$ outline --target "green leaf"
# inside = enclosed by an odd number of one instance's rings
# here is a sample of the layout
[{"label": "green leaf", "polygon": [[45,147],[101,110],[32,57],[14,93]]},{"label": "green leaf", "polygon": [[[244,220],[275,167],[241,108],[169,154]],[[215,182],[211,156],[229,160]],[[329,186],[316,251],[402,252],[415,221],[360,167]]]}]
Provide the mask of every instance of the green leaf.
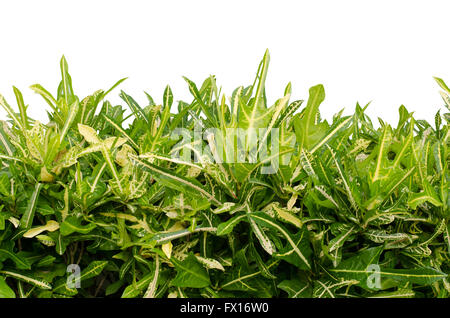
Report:
[{"label": "green leaf", "polygon": [[240,214],[242,215],[239,215],[229,219],[229,220],[218,225],[216,235],[221,236],[226,235],[232,232],[235,226],[241,222],[247,219],[247,216],[244,214]]},{"label": "green leaf", "polygon": [[197,260],[193,254],[189,254],[187,258],[182,261],[177,260],[174,258],[170,259],[177,271],[176,277],[172,280],[171,284],[179,287],[202,288],[206,287],[211,284],[209,276],[206,270]]},{"label": "green leaf", "polygon": [[38,267],[47,267],[52,265],[56,259],[57,258],[51,255],[47,255],[41,259],[36,265]]},{"label": "green leaf", "polygon": [[353,279],[359,281],[358,285],[366,289],[375,289],[377,288],[368,286],[368,283],[371,278],[378,275],[380,279],[390,279],[402,282],[423,285],[429,285],[446,277],[447,277],[447,274],[432,268],[428,267],[409,269],[394,269],[377,267],[373,270],[368,267],[371,265],[378,265],[379,257],[383,249],[383,246],[374,248],[370,248],[361,252],[356,255],[341,262],[339,266],[333,269],[329,269],[332,275],[348,279]]},{"label": "green leaf", "polygon": [[[236,266],[226,274],[225,279],[221,284],[220,289],[232,291],[241,291],[245,292],[258,293],[258,288],[262,288],[263,285],[267,290],[269,285],[264,285],[265,279],[263,279],[261,271],[254,271],[250,270],[247,266],[241,264]],[[279,264],[279,260],[271,260],[266,266],[269,270]]]},{"label": "green leaf", "polygon": [[309,282],[300,280],[301,279],[293,279],[291,280],[285,280],[280,283],[279,283],[277,287],[283,290],[288,293],[289,298],[311,298],[312,296],[312,291],[313,287]]},{"label": "green leaf", "polygon": [[138,296],[141,291],[147,287],[153,278],[153,275],[154,274],[150,273],[144,276],[144,277],[134,284],[132,284],[126,287],[122,294],[121,298],[134,298]]},{"label": "green leaf", "polygon": [[350,286],[351,286],[358,282],[354,280],[342,280],[338,281],[325,279],[319,279],[314,281],[314,284],[312,296],[314,298],[337,298],[337,291],[344,288],[348,290]]},{"label": "green leaf", "polygon": [[65,121],[64,125],[60,134],[60,143],[62,143],[65,137],[72,125],[78,112],[79,108],[79,104],[78,100],[75,100],[69,107],[69,112],[65,120]]},{"label": "green leaf", "polygon": [[155,298],[157,291],[159,277],[160,271],[160,264],[159,257],[160,256],[156,255],[155,264],[154,274],[152,279],[144,296],[144,298]]},{"label": "green leaf", "polygon": [[187,236],[193,233],[200,232],[215,232],[217,229],[213,227],[209,227],[197,226],[198,227],[168,232],[162,232],[155,235],[151,238],[154,243],[158,245],[166,243],[172,240]]},{"label": "green leaf", "polygon": [[384,230],[367,230],[364,234],[366,237],[376,243],[385,243],[385,249],[397,248],[401,248],[405,247],[409,245],[418,238],[418,236],[405,233],[389,233]]},{"label": "green leaf", "polygon": [[346,241],[351,240],[352,234],[356,233],[356,227],[354,226],[350,226],[346,224],[342,224],[342,228],[339,229],[339,234],[331,240],[329,241],[328,246],[328,252],[332,258],[333,264],[336,267],[340,262],[342,257],[342,253],[341,249],[343,245],[344,245]]},{"label": "green leaf", "polygon": [[164,102],[164,106],[165,108],[169,108],[169,110],[172,105],[173,101],[173,94],[171,89],[169,85],[167,85],[164,92],[164,96],[163,98]]},{"label": "green leaf", "polygon": [[119,275],[119,279],[122,280],[135,262],[134,258],[130,257],[129,257],[127,261],[124,262],[120,268]]},{"label": "green leaf", "polygon": [[352,117],[346,117],[348,118],[343,118],[341,119],[335,124],[331,127],[330,131],[328,131],[324,137],[311,149],[310,153],[312,154],[316,151],[322,146],[331,140],[340,130],[345,129],[346,125],[351,121]]},{"label": "green leaf", "polygon": [[61,96],[64,100],[66,105],[73,103],[74,95],[73,93],[72,82],[71,78],[68,72],[68,64],[64,56],[65,55],[63,55],[60,61],[61,76],[62,78],[61,82],[58,89],[58,100]]},{"label": "green leaf", "polygon": [[294,119],[294,126],[295,132],[300,149],[303,148],[310,150],[312,146],[319,143],[321,139],[325,136],[327,128],[325,123],[317,123],[317,118],[319,114],[319,106],[325,98],[325,93],[323,85],[320,84],[310,88],[309,93],[309,97],[306,108],[302,111],[303,116],[297,115]]},{"label": "green leaf", "polygon": [[[108,261],[93,261],[85,268],[81,272],[79,278],[78,277],[80,283],[86,280],[100,275],[104,268],[108,265]],[[70,296],[76,295],[79,291],[75,288],[69,288],[68,283],[68,278],[61,278],[55,283],[54,287],[53,292]]]},{"label": "green leaf", "polygon": [[15,253],[7,249],[1,247],[0,252],[0,261],[2,261],[6,259],[11,259],[16,265],[17,269],[23,269],[28,270],[26,269],[31,269],[31,265],[27,259],[22,257],[17,253]]},{"label": "green leaf", "polygon": [[107,95],[118,86],[127,79],[129,78],[126,77],[124,78],[123,78],[119,80],[109,89],[104,93],[103,92],[103,97],[105,97]]},{"label": "green leaf", "polygon": [[260,128],[267,128],[272,117],[273,109],[268,110],[265,99],[265,84],[270,58],[269,53],[267,50],[259,67],[255,81],[255,84],[252,85],[250,93],[251,93],[257,81],[255,97],[248,102],[244,101],[244,98],[239,99],[239,95],[236,96],[239,102],[238,123],[238,127],[250,130]]},{"label": "green leaf", "polygon": [[435,80],[442,89],[446,92],[450,94],[450,90],[446,84],[441,78],[435,77],[434,78]]},{"label": "green leaf", "polygon": [[33,222],[36,207],[39,195],[40,192],[44,184],[40,183],[36,183],[35,186],[34,191],[29,201],[28,202],[26,209],[20,221],[20,228],[23,229],[29,229],[31,226]]},{"label": "green leaf", "polygon": [[447,277],[449,275],[433,268],[429,267],[424,268],[406,269],[382,269],[380,273],[382,278],[393,279],[401,282],[422,285],[430,285]]},{"label": "green leaf", "polygon": [[26,129],[23,125],[21,120],[19,119],[14,111],[11,107],[6,101],[4,97],[0,94],[0,104],[5,110],[22,132],[23,133],[24,133]]},{"label": "green leaf", "polygon": [[21,272],[13,270],[0,270],[0,274],[14,278],[42,289],[48,289],[48,290],[52,289],[52,287],[49,283],[44,280],[36,278],[33,276],[26,273]]},{"label": "green leaf", "polygon": [[200,106],[206,117],[214,126],[217,126],[217,123],[209,109],[207,105],[206,106],[195,83],[190,80],[186,77],[183,76],[183,79],[188,83],[189,89],[189,90],[194,97],[196,101]]},{"label": "green leaf", "polygon": [[62,236],[66,236],[71,234],[75,232],[83,234],[86,234],[92,231],[96,226],[95,224],[91,223],[90,223],[86,225],[81,225],[81,220],[74,216],[68,216],[65,221],[61,223],[60,228],[60,232]]},{"label": "green leaf", "polygon": [[80,278],[81,281],[84,280],[94,277],[98,276],[108,264],[108,261],[92,261],[86,268],[81,271]]},{"label": "green leaf", "polygon": [[6,283],[4,278],[0,276],[0,298],[16,298],[16,296],[14,292]]},{"label": "green leaf", "polygon": [[371,279],[370,275],[374,274],[370,266],[379,266],[379,259],[381,254],[383,250],[383,246],[376,247],[372,247],[365,250],[360,251],[353,256],[349,258],[345,259],[336,267],[328,270],[333,276],[347,280],[353,280],[358,281],[358,285],[365,289],[371,290],[376,288],[376,286],[369,287],[368,282],[371,283]]},{"label": "green leaf", "polygon": [[119,289],[123,286],[125,282],[122,280],[118,280],[108,285],[105,291],[105,296],[113,295],[113,294],[117,293]]},{"label": "green leaf", "polygon": [[43,87],[39,84],[33,84],[35,85],[31,85],[30,87],[34,92],[38,94],[48,103],[55,113],[57,112],[56,106],[57,102],[51,93],[50,93]]},{"label": "green leaf", "polygon": [[111,125],[123,135],[137,150],[139,147],[133,140],[120,125],[115,122],[112,118],[105,114],[102,114],[102,115],[109,124]]},{"label": "green leaf", "polygon": [[223,204],[219,201],[210,193],[196,180],[192,180],[182,176],[176,174],[171,171],[161,167],[159,167],[149,162],[139,160],[136,156],[130,155],[130,159],[139,167],[157,176],[158,176],[160,182],[166,186],[178,191],[196,196],[200,195],[212,201],[215,205],[220,206]]},{"label": "green leaf", "polygon": [[[310,255],[310,251],[309,243],[305,236],[306,235],[305,231],[302,231],[296,236],[291,235],[284,227],[279,224],[272,218],[266,214],[262,212],[253,212],[246,215],[257,223],[268,227],[273,229],[278,232],[286,239],[288,243],[285,250],[278,253],[277,257],[286,258],[296,263],[295,265],[299,266],[305,269],[311,269],[311,265],[308,259]],[[294,260],[291,258],[294,257]]]},{"label": "green leaf", "polygon": [[22,126],[28,129],[28,119],[26,111],[26,106],[25,106],[22,94],[19,89],[17,89],[14,85],[13,87],[14,93],[16,97],[16,99],[19,109],[21,117]]},{"label": "green leaf", "polygon": [[134,115],[138,118],[139,118],[143,119],[146,123],[148,126],[150,123],[150,122],[146,114],[145,114],[143,110],[132,97],[128,95],[123,91],[122,90],[119,96],[128,104]]},{"label": "green leaf", "polygon": [[415,292],[412,289],[400,288],[396,291],[390,292],[381,292],[373,294],[368,296],[368,298],[412,298],[415,296]]},{"label": "green leaf", "polygon": [[436,193],[431,187],[432,186],[427,186],[425,190],[419,193],[414,193],[410,195],[408,202],[408,204],[413,210],[417,208],[417,206],[426,202],[429,202],[435,206],[442,206],[442,203]]},{"label": "green leaf", "polygon": [[253,232],[258,239],[261,245],[266,252],[270,255],[272,255],[275,251],[275,247],[273,243],[260,226],[250,217],[249,218],[249,222],[251,226]]}]

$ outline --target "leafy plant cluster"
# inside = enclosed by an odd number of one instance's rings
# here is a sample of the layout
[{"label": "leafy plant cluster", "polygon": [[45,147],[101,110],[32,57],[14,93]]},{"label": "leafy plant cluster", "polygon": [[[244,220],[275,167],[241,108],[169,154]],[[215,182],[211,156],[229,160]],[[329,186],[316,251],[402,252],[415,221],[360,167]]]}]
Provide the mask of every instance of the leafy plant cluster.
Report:
[{"label": "leafy plant cluster", "polygon": [[[193,98],[192,102],[175,101],[170,87],[165,88],[162,104],[156,104],[149,93],[147,105],[141,106],[125,92],[119,92],[125,105],[113,105],[104,98],[125,79],[121,79],[110,90],[99,90],[82,99],[75,95],[65,58],[60,59],[61,81],[55,96],[38,84],[30,86],[50,107],[47,125],[29,117],[21,92],[14,87],[18,111],[0,95],[0,102],[9,119],[0,123],[0,297],[379,297],[449,297],[450,206],[449,189],[449,113],[436,113],[435,124],[416,119],[404,106],[400,106],[398,125],[394,127],[380,119],[377,129],[365,112],[366,108],[357,104],[353,115],[345,116],[339,111],[330,122],[320,117],[319,106],[325,97],[323,85],[311,87],[307,101],[290,101],[291,85],[287,85],[283,96],[271,106],[267,105],[264,86],[270,57],[266,51],[253,85],[237,87],[229,100],[220,92],[212,75],[199,86],[185,78]],[[179,145],[180,138],[173,138],[172,133],[176,128],[186,128],[193,136],[196,126],[224,131],[228,128],[278,128],[277,139],[265,136],[268,144],[276,142],[280,147],[269,155],[281,159],[279,168],[273,175],[260,172],[271,160],[216,163],[211,139],[203,139],[200,146],[211,151],[194,154],[192,162],[174,159],[173,152],[199,149],[192,144]],[[436,79],[447,110],[450,106],[450,90],[441,79]],[[70,264],[80,265],[79,288],[72,286]]]}]

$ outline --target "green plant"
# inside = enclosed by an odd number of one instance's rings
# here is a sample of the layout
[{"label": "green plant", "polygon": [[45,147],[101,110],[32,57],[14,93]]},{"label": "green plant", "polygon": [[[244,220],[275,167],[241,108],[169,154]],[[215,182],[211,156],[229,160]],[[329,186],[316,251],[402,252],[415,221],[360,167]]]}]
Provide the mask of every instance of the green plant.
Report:
[{"label": "green plant", "polygon": [[[31,119],[20,91],[14,87],[19,113],[0,96],[0,103],[10,118],[0,124],[0,297],[379,297],[449,297],[450,287],[448,280],[450,242],[449,211],[449,113],[436,115],[435,124],[415,119],[404,106],[400,107],[397,128],[379,119],[379,128],[375,127],[358,103],[352,116],[335,115],[330,123],[320,117],[319,106],[326,96],[322,85],[311,87],[305,108],[301,100],[290,102],[291,84],[287,85],[283,96],[268,108],[265,92],[269,55],[266,51],[253,85],[236,88],[228,102],[211,75],[199,88],[189,79],[185,79],[194,98],[191,103],[180,101],[175,106],[171,89],[167,85],[161,105],[155,103],[149,93],[147,106],[142,107],[122,90],[120,96],[131,112],[120,105],[113,105],[104,98],[125,79],[120,80],[109,90],[98,90],[81,100],[75,95],[65,58],[61,59],[61,80],[55,97],[39,84],[30,87],[50,105],[47,125]],[[79,264],[81,288],[73,287],[66,267],[71,264]],[[441,79],[437,79],[446,107],[450,107],[450,90]],[[215,132],[195,139],[198,130]],[[244,135],[234,138],[229,132],[244,131]],[[127,127],[123,122],[130,118],[132,122]]]}]

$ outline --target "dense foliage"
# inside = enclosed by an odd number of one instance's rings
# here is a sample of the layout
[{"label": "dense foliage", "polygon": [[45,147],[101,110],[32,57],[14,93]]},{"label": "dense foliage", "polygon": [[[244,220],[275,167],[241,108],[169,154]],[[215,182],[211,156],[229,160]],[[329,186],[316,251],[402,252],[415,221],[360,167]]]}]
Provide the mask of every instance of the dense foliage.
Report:
[{"label": "dense foliage", "polygon": [[[0,297],[419,297],[450,297],[450,285],[446,274],[450,271],[449,114],[437,112],[434,123],[414,119],[404,106],[399,107],[399,122],[395,128],[380,119],[376,127],[365,113],[366,106],[357,105],[352,116],[335,115],[330,123],[320,117],[319,107],[325,96],[323,85],[311,87],[308,101],[289,101],[292,86],[288,84],[282,97],[270,108],[264,95],[269,56],[266,51],[253,85],[237,88],[228,100],[220,91],[212,75],[199,86],[185,78],[194,101],[174,103],[170,86],[165,89],[162,104],[156,104],[148,93],[148,104],[143,107],[123,91],[119,94],[125,105],[112,105],[105,98],[123,79],[107,91],[99,90],[81,100],[75,95],[65,58],[61,59],[61,81],[55,96],[38,84],[30,86],[50,107],[47,124],[30,119],[21,92],[14,87],[18,112],[0,94],[0,103],[9,116],[0,124]],[[252,150],[242,152],[238,162],[215,161],[220,146],[229,149],[237,146],[238,139],[216,144],[220,134],[210,134],[190,143],[179,143],[185,137],[172,133],[182,127],[192,138],[198,131],[198,127],[226,133],[229,128],[268,128],[258,137],[268,144],[265,155],[255,159]],[[447,110],[450,106],[450,90],[441,79],[437,79]],[[81,287],[73,286],[73,267],[69,264],[79,264]],[[263,172],[276,158],[279,163],[273,173]]]}]

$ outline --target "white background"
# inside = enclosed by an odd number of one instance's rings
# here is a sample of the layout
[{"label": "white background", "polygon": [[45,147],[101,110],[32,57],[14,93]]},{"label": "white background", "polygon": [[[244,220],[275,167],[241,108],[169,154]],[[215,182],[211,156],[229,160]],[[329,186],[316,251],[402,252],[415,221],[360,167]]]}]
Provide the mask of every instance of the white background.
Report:
[{"label": "white background", "polygon": [[[161,102],[164,86],[170,83],[176,99],[191,100],[187,85],[180,76],[185,75],[200,85],[202,80],[212,73],[229,97],[235,87],[252,83],[258,64],[266,48],[270,49],[271,61],[267,83],[267,96],[270,103],[281,97],[286,84],[291,80],[293,88],[293,99],[307,99],[309,87],[322,82],[325,86],[326,98],[321,108],[322,115],[329,119],[336,112],[345,107],[347,113],[352,112],[357,101],[363,104],[372,101],[368,111],[375,121],[378,116],[395,125],[398,118],[397,108],[403,104],[418,117],[434,122],[434,115],[443,104],[438,93],[439,89],[432,77],[437,75],[450,83],[450,1],[401,1],[397,0],[357,1],[281,1],[246,0],[208,1],[193,0],[125,1],[9,1],[1,0],[0,5],[0,92],[16,108],[12,85],[21,88],[31,117],[47,122],[46,104],[27,87],[38,82],[55,94],[60,79],[59,60],[63,53],[67,58],[75,92],[81,98],[100,88],[106,89],[123,76],[130,78],[120,87],[145,106],[144,90],[150,93],[157,103]],[[116,103],[120,102],[117,89],[108,98]],[[0,120],[7,117],[0,109]]]}]

